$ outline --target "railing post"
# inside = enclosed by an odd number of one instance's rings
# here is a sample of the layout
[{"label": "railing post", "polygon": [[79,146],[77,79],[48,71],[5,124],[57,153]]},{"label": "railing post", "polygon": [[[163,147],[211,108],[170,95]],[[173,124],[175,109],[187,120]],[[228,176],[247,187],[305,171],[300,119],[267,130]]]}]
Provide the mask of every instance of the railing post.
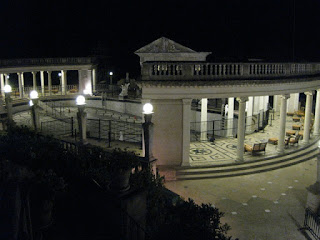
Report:
[{"label": "railing post", "polygon": [[109,120],[109,127],[108,136],[109,140],[108,138],[109,142],[108,146],[110,149],[111,145],[111,120]]},{"label": "railing post", "polygon": [[74,136],[74,130],[73,132],[74,128],[74,120],[72,116],[71,118],[71,135]]},{"label": "railing post", "polygon": [[99,139],[100,141],[101,137],[101,121],[99,117],[98,122],[98,128],[99,134],[98,132]]}]

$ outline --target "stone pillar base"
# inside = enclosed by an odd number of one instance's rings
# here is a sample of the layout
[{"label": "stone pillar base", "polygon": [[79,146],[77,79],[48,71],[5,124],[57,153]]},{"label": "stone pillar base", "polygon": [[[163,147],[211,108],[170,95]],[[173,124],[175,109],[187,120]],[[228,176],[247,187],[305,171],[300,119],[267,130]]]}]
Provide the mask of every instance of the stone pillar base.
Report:
[{"label": "stone pillar base", "polygon": [[320,183],[318,182],[316,182],[316,183],[312,185],[307,188],[308,193],[307,196],[307,200],[306,207],[311,209],[314,212],[318,214],[320,209]]}]

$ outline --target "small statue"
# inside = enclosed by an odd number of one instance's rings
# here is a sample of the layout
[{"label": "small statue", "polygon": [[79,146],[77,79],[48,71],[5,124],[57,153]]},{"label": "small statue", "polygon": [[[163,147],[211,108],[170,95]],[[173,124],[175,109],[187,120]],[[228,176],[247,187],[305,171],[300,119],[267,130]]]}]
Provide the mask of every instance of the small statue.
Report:
[{"label": "small statue", "polygon": [[228,104],[226,104],[225,107],[225,115],[228,115]]},{"label": "small statue", "polygon": [[122,88],[121,94],[120,92],[119,96],[124,97],[128,96],[128,88],[130,84],[131,83],[128,83],[121,85],[121,90]]}]

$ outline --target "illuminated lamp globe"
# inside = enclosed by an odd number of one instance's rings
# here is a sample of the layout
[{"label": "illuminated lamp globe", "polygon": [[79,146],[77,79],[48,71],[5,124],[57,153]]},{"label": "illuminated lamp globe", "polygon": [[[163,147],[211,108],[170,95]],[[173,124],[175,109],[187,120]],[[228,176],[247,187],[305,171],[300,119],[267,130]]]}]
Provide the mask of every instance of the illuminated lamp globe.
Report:
[{"label": "illuminated lamp globe", "polygon": [[59,71],[58,76],[61,77],[62,75],[61,71],[60,73]]},{"label": "illuminated lamp globe", "polygon": [[34,105],[32,100],[29,100],[29,106],[32,107]]},{"label": "illuminated lamp globe", "polygon": [[76,104],[79,105],[85,105],[85,97],[83,95],[79,95],[76,99]]},{"label": "illuminated lamp globe", "polygon": [[112,76],[113,74],[113,72],[110,72],[109,75]]},{"label": "illuminated lamp globe", "polygon": [[143,110],[143,114],[152,114],[153,112],[153,107],[151,103],[146,103],[145,105],[144,103]]},{"label": "illuminated lamp globe", "polygon": [[38,97],[38,92],[36,90],[32,90],[30,93],[30,98],[33,99],[37,99]]},{"label": "illuminated lamp globe", "polygon": [[4,91],[5,93],[9,93],[12,92],[12,87],[9,85],[5,85],[4,87]]}]

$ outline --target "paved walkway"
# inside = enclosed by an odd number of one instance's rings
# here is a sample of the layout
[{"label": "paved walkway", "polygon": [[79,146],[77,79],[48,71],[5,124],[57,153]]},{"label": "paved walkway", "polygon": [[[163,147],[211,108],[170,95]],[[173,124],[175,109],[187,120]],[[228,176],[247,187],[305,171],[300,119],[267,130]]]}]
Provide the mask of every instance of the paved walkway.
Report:
[{"label": "paved walkway", "polygon": [[232,237],[237,237],[241,240],[297,240],[306,239],[298,229],[303,226],[304,214],[307,198],[307,187],[316,182],[316,158],[308,161],[289,167],[268,172],[237,177],[233,177],[217,179],[195,180],[173,181],[165,183],[166,187],[172,191],[180,195],[186,199],[191,198],[195,200],[198,204],[203,203],[211,203],[226,214],[222,221],[228,223],[232,229],[229,233]]}]

